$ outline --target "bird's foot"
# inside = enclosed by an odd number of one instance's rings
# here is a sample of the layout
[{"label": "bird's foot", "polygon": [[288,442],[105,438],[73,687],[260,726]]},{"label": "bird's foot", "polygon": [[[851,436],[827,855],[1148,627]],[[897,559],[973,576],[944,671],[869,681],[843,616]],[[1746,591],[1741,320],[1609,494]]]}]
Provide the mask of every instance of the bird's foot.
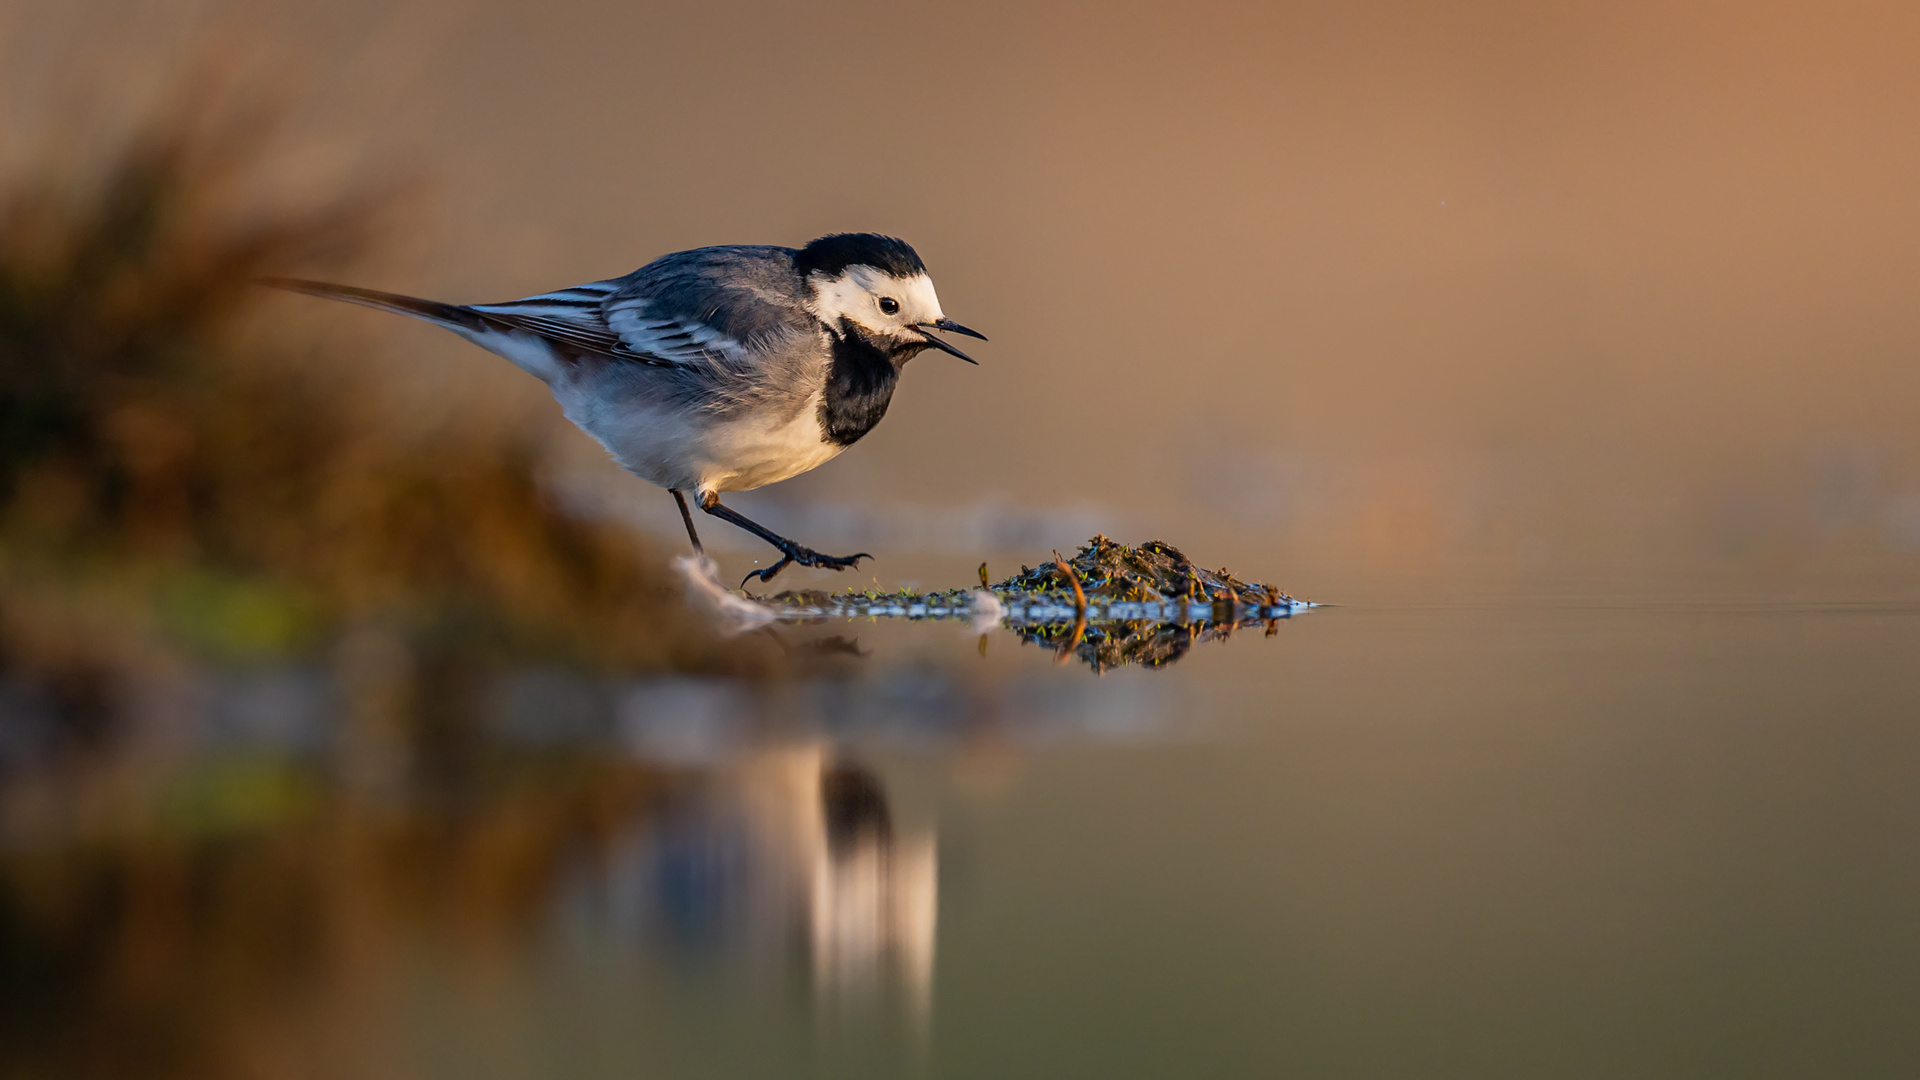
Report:
[{"label": "bird's foot", "polygon": [[741,583],[741,589],[745,588],[747,582],[757,578],[764,583],[769,582],[790,564],[841,571],[856,567],[860,559],[874,557],[867,552],[844,557],[825,555],[796,544],[790,543],[781,547],[783,558],[771,566],[748,574]]},{"label": "bird's foot", "polygon": [[870,553],[859,553],[848,556],[830,556],[797,546],[786,553],[789,558],[803,566],[841,571],[848,569],[857,568],[859,560],[874,558]]},{"label": "bird's foot", "polygon": [[748,582],[758,579],[764,583],[768,582],[787,566],[795,561],[789,554],[771,566],[748,573],[743,579],[739,587],[744,592]]}]

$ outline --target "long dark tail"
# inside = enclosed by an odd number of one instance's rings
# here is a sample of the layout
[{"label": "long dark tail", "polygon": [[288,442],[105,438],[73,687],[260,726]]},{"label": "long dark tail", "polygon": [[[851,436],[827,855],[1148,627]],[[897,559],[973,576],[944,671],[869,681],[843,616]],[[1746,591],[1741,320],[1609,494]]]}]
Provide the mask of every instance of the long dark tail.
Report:
[{"label": "long dark tail", "polygon": [[351,303],[419,318],[456,330],[482,332],[492,329],[483,316],[467,307],[403,295],[355,287],[301,279],[281,278],[262,278],[260,284],[291,291]]}]

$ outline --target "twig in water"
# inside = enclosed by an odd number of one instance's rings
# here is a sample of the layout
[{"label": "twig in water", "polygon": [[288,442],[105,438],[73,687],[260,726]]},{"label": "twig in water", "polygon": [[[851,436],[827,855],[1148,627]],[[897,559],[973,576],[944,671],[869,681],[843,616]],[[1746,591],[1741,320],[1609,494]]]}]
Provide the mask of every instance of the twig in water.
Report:
[{"label": "twig in water", "polygon": [[1055,549],[1055,564],[1066,576],[1074,594],[1076,615],[1080,620],[1084,622],[1087,606],[1086,598],[1077,574],[1070,565],[1060,555]]},{"label": "twig in water", "polygon": [[1055,550],[1055,564],[1066,576],[1073,590],[1075,601],[1075,623],[1071,634],[1065,645],[1056,652],[1055,664],[1064,664],[1070,658],[1085,632],[1087,625],[1087,601],[1078,577],[1073,569]]}]

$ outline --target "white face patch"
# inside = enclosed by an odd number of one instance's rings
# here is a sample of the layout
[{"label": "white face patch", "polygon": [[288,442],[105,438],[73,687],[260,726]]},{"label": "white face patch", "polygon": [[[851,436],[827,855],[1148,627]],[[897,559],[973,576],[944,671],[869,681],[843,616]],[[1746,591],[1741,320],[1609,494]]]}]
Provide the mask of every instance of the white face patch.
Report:
[{"label": "white face patch", "polygon": [[[830,325],[837,325],[843,317],[879,336],[919,338],[922,334],[908,328],[915,324],[933,322],[942,318],[943,314],[931,280],[925,273],[904,278],[895,276],[866,265],[853,265],[834,278],[818,272],[812,276],[814,314]],[[898,310],[890,315],[884,310],[882,301],[889,299],[898,305]]]}]

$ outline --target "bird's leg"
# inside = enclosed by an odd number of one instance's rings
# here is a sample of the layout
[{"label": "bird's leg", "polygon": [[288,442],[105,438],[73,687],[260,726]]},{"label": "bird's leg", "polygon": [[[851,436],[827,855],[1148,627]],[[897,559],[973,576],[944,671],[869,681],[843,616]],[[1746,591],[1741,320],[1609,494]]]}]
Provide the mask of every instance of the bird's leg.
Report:
[{"label": "bird's leg", "polygon": [[704,548],[698,536],[686,501],[682,492],[675,489],[669,489],[677,504],[695,553],[704,556]]},{"label": "bird's leg", "polygon": [[735,524],[757,535],[781,551],[783,558],[772,566],[748,574],[741,584],[758,577],[763,583],[768,582],[789,564],[797,563],[802,566],[840,570],[855,567],[859,559],[872,557],[868,552],[842,557],[824,555],[777,534],[720,503],[717,493],[709,492],[700,495],[699,504],[704,512]]}]

